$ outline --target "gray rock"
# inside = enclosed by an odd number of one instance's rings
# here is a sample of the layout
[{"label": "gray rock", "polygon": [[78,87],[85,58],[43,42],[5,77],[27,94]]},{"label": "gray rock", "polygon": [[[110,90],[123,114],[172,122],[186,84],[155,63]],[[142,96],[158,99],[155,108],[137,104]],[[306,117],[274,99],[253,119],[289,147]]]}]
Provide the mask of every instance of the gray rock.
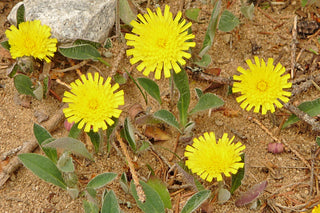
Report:
[{"label": "gray rock", "polygon": [[7,17],[10,23],[16,25],[16,12],[20,5],[23,3],[25,7],[25,15],[26,21],[35,20],[40,20],[42,24],[45,24],[51,27],[52,37],[57,38],[60,43],[68,43],[78,39],[83,39],[103,43],[107,37],[115,21],[115,16],[116,0],[37,0],[25,0],[15,5],[15,6]]}]

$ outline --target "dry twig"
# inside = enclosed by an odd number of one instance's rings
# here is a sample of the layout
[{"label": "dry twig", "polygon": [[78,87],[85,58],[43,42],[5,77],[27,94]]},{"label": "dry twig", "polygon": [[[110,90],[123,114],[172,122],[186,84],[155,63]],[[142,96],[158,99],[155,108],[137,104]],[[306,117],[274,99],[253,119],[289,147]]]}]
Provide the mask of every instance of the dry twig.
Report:
[{"label": "dry twig", "polygon": [[120,146],[125,157],[127,161],[130,171],[132,175],[132,178],[136,187],[137,194],[139,198],[139,201],[144,202],[146,198],[145,194],[139,181],[138,175],[137,174],[134,168],[133,162],[132,161],[128,153],[127,148],[127,147],[122,140],[122,139],[117,131],[116,133],[116,137],[120,144]]},{"label": "dry twig", "polygon": [[[11,174],[19,168],[22,164],[18,158],[17,156],[16,156],[11,159],[9,163],[5,166],[0,174],[0,187],[2,187],[10,177]],[[62,109],[66,107],[68,105],[64,104],[44,125],[46,129],[50,132],[54,131],[57,128],[64,118],[64,115]],[[38,146],[38,144],[36,140],[32,140],[27,143],[26,143],[18,154],[33,152]]]},{"label": "dry twig", "polygon": [[312,126],[312,130],[318,132],[320,132],[320,126],[319,122],[316,121],[316,119],[310,116],[296,107],[288,103],[285,103],[280,100],[278,101],[287,109],[292,113],[294,114],[301,120]]},{"label": "dry twig", "polygon": [[292,40],[291,57],[291,79],[293,79],[294,78],[296,62],[296,47],[297,37],[296,39],[297,35],[297,16],[294,17],[294,22],[292,32]]},{"label": "dry twig", "polygon": [[66,72],[78,69],[82,67],[88,63],[89,61],[87,60],[85,60],[81,62],[80,63],[75,65],[71,67],[69,67],[65,69],[59,70],[60,69],[55,69],[52,71],[59,72]]},{"label": "dry twig", "polygon": [[312,170],[311,166],[305,158],[296,150],[288,143],[284,139],[280,140],[271,133],[260,121],[255,118],[251,117],[248,117],[248,118],[249,121],[253,121],[255,123],[263,130],[275,141],[279,143],[282,143],[294,153],[308,168],[310,170]]}]

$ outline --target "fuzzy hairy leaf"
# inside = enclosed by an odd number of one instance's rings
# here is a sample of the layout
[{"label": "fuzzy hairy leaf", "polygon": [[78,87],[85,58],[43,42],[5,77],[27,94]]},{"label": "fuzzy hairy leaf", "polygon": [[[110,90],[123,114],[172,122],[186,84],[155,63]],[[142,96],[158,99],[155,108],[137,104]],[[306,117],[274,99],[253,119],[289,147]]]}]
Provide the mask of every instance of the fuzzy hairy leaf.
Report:
[{"label": "fuzzy hairy leaf", "polygon": [[138,196],[137,193],[135,184],[131,180],[130,189],[132,194],[136,202],[139,207],[143,212],[161,213],[165,213],[165,208],[160,196],[159,195],[154,189],[144,182],[142,181],[140,181],[140,183],[142,187],[145,194],[146,200],[143,202],[140,201]]},{"label": "fuzzy hairy leaf", "polygon": [[202,203],[208,199],[211,193],[211,191],[209,190],[202,190],[204,191],[200,191],[195,194],[190,198],[188,200],[185,205],[181,211],[181,213],[190,213],[195,211]]},{"label": "fuzzy hairy leaf", "polygon": [[154,81],[148,78],[137,78],[138,83],[144,88],[146,92],[156,100],[157,100],[160,105],[161,103],[161,99],[159,87]]},{"label": "fuzzy hairy leaf", "polygon": [[49,159],[41,155],[33,153],[26,153],[22,154],[19,154],[18,157],[24,165],[26,167],[31,170],[34,174],[45,181],[53,184],[62,188],[66,190],[67,186],[62,177],[61,173],[53,162]]},{"label": "fuzzy hairy leaf", "polygon": [[[312,101],[309,101],[301,103],[298,107],[299,109],[307,114],[312,117],[320,114],[320,98]],[[284,128],[290,125],[295,123],[300,120],[296,115],[292,114],[287,120],[284,124],[282,128]]]},{"label": "fuzzy hairy leaf", "polygon": [[60,53],[64,56],[70,58],[78,60],[87,60],[89,59],[98,60],[101,56],[99,52],[96,48],[89,44],[79,44],[81,45],[77,45],[69,47],[60,47],[58,48]]},{"label": "fuzzy hairy leaf", "polygon": [[152,178],[148,180],[147,184],[155,190],[159,195],[164,204],[164,207],[170,209],[172,208],[171,200],[170,199],[170,195],[168,190],[165,184],[159,179],[155,178]]},{"label": "fuzzy hairy leaf", "polygon": [[113,190],[110,190],[105,196],[103,200],[101,211],[101,213],[120,213],[120,208],[115,194]]},{"label": "fuzzy hairy leaf", "polygon": [[201,57],[209,50],[213,43],[216,32],[217,27],[218,23],[219,15],[221,7],[221,0],[217,1],[213,10],[212,13],[207,29],[203,43],[202,48],[199,54],[200,58]]},{"label": "fuzzy hairy leaf", "polygon": [[63,150],[72,152],[72,153],[80,155],[87,158],[91,160],[93,160],[93,158],[91,154],[89,153],[84,144],[80,141],[73,138],[68,137],[64,137],[55,140],[43,146],[45,147],[49,147],[59,149],[63,149]]},{"label": "fuzzy hairy leaf", "polygon": [[55,163],[56,163],[58,159],[57,152],[55,149],[50,148],[46,148],[42,146],[44,142],[48,140],[49,139],[53,139],[50,133],[43,127],[42,126],[35,123],[34,122],[33,128],[33,132],[38,143],[41,148],[49,159],[50,159]]},{"label": "fuzzy hairy leaf", "polygon": [[14,77],[14,83],[15,87],[20,94],[24,94],[29,95],[33,97],[35,97],[33,91],[33,85],[31,80],[30,77],[29,77],[25,75],[19,74]]},{"label": "fuzzy hairy leaf", "polygon": [[117,174],[115,173],[108,172],[106,173],[100,174],[96,176],[87,184],[87,188],[91,188],[96,189],[100,188],[104,186],[113,180],[117,177]]},{"label": "fuzzy hairy leaf", "polygon": [[239,20],[234,14],[227,10],[224,10],[220,18],[218,29],[224,32],[229,32],[233,30],[234,28],[240,24],[240,22]]},{"label": "fuzzy hairy leaf", "polygon": [[224,105],[224,101],[220,99],[220,98],[215,95],[211,93],[207,93],[203,95],[202,95],[199,100],[195,107],[190,111],[190,114],[192,114],[205,110],[213,108],[217,108],[222,106]]},{"label": "fuzzy hairy leaf", "polygon": [[[232,174],[232,180],[231,187],[230,191],[232,195],[236,189],[241,185],[242,181],[242,180],[244,177],[245,171],[245,167],[241,168],[239,168],[236,174]],[[245,156],[245,154],[241,154],[241,160],[242,158],[241,162],[244,162]]]},{"label": "fuzzy hairy leaf", "polygon": [[190,92],[189,85],[188,76],[185,70],[181,67],[181,71],[178,73],[173,72],[173,80],[175,84],[175,85],[179,91],[179,97],[180,95],[177,105],[177,109],[178,107],[179,113],[180,123],[182,127],[185,127],[186,123],[187,125],[188,117],[188,110],[190,102]]},{"label": "fuzzy hairy leaf", "polygon": [[174,127],[179,131],[181,132],[180,127],[179,129],[179,124],[176,119],[174,115],[169,111],[165,110],[160,110],[156,112],[153,115],[153,117],[157,119],[163,121],[161,122],[165,122],[165,123]]}]

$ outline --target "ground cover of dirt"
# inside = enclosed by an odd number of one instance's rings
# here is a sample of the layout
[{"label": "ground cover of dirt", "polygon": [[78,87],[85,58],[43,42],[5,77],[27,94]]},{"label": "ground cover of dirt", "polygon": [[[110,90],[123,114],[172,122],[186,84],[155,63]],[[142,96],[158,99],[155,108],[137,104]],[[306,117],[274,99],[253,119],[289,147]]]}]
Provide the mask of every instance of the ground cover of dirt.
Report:
[{"label": "ground cover of dirt", "polygon": [[[295,154],[287,150],[280,154],[272,154],[267,151],[267,144],[274,141],[262,128],[248,119],[251,115],[268,128],[278,138],[282,138],[310,162],[317,134],[308,126],[301,122],[283,130],[277,135],[279,125],[282,119],[290,113],[284,109],[277,109],[274,119],[269,115],[264,116],[242,110],[235,99],[236,95],[227,95],[227,86],[223,86],[211,91],[220,97],[225,101],[224,110],[200,113],[191,117],[197,124],[192,134],[197,137],[208,131],[214,131],[219,138],[225,133],[236,136],[236,141],[240,141],[246,145],[246,174],[243,183],[227,203],[220,205],[215,202],[211,204],[211,212],[255,212],[247,206],[238,208],[233,204],[241,193],[257,183],[268,180],[268,187],[260,198],[263,204],[259,211],[270,212],[288,212],[307,208],[319,202],[320,194],[317,179],[310,183],[312,179],[310,170],[306,166]],[[245,60],[250,59],[256,54],[266,60],[270,57],[277,59],[289,70],[291,66],[292,36],[291,31],[296,10],[300,10],[300,1],[292,1],[283,9],[287,2],[281,2],[265,9],[255,9],[255,15],[252,21],[244,18],[240,13],[240,0],[222,2],[223,8],[227,8],[240,18],[242,24],[231,33],[225,33],[218,31],[213,45],[209,52],[213,60],[209,68],[221,68],[221,76],[228,78],[235,74],[238,66],[246,67]],[[5,55],[1,55],[0,84],[5,86],[0,89],[0,154],[16,148],[24,143],[34,139],[32,131],[33,122],[38,122],[35,113],[43,113],[51,117],[61,107],[61,103],[52,95],[42,101],[27,98],[18,94],[14,87],[12,79],[6,77],[6,68],[14,61]],[[82,212],[82,205],[83,197],[74,200],[64,191],[39,179],[28,170],[22,167],[14,174],[0,190],[0,212]],[[80,159],[76,159],[76,171],[81,180],[79,186],[84,187],[86,182],[96,175],[105,172],[114,172],[120,174],[129,171],[124,160],[113,147],[110,154],[95,155],[95,163]],[[121,117],[122,122],[127,115],[132,104],[140,103],[144,109],[150,106],[153,112],[162,108],[169,109],[178,115],[176,107],[170,106],[168,97],[170,92],[167,80],[159,80],[163,103],[161,108],[154,100],[150,99],[150,105],[146,106],[138,90],[131,80],[121,86],[125,93],[125,104],[122,108],[124,112]],[[200,23],[193,23],[192,30],[196,36],[194,40],[198,45],[193,50],[195,56],[200,50],[208,22],[213,8],[213,4],[203,4],[199,1],[184,1],[161,1],[159,5],[169,4],[175,14],[181,8],[197,7],[201,8]],[[148,177],[149,171],[145,164],[149,164],[163,179],[163,163],[150,150],[136,155],[131,154],[137,165],[137,170],[142,179]],[[125,212],[140,212],[131,195],[124,192],[119,185],[119,177],[107,187],[114,190],[121,203],[121,209]],[[156,151],[168,159],[172,154],[161,147],[174,150],[174,142],[178,132],[168,127],[164,126],[170,137],[168,141],[154,143]],[[9,28],[6,17],[13,5],[20,1],[0,1],[0,9],[4,8],[0,18],[0,35],[1,41],[5,39],[4,31]],[[313,100],[320,97],[320,92],[313,86],[291,98],[291,102],[295,105],[305,101]],[[211,84],[203,80],[195,79],[190,73],[191,100],[191,107],[195,106],[196,100],[195,87],[205,89]],[[187,189],[175,194],[175,190],[170,190],[173,204],[175,210],[178,203],[181,207],[189,197],[191,190]],[[319,44],[315,43],[313,38],[298,40],[296,53],[303,49],[307,50],[311,48],[319,52]],[[110,75],[111,69],[94,62],[89,62],[90,66],[83,66],[80,72],[95,71],[96,67],[105,76]],[[313,52],[303,51],[298,61],[304,68],[312,66]],[[121,60],[118,70],[122,71],[126,68],[131,71],[134,77],[142,76],[129,63],[125,55]],[[114,38],[113,57],[105,59],[114,64],[122,46]],[[319,73],[319,65],[312,70],[298,72],[295,78],[302,78]],[[70,83],[78,76],[74,70],[61,77],[62,81]],[[67,133],[62,124],[52,133],[55,138],[66,136]],[[66,88],[53,81],[53,89],[61,98]],[[313,158],[314,174],[319,174],[319,156]],[[316,13],[319,17],[319,8],[313,7],[303,10],[304,14]],[[177,149],[177,154],[182,157],[186,143],[180,142]],[[217,189],[217,183],[204,184],[213,191]],[[177,175],[176,179],[182,184],[186,184],[181,176]],[[10,159],[1,162],[0,166],[4,166]],[[259,46],[258,51],[253,51],[253,46]],[[230,187],[230,180],[226,179],[226,185]],[[35,153],[43,153],[38,148]],[[172,165],[179,160],[174,158]],[[131,202],[130,209],[126,202]],[[87,148],[92,149],[89,142]],[[145,8],[145,2],[140,7]]]}]

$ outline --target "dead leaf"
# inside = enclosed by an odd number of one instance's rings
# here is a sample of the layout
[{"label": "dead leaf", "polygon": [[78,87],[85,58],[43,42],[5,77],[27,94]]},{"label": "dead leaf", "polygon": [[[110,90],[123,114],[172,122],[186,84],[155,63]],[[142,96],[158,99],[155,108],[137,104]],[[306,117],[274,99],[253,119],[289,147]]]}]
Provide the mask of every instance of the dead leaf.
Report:
[{"label": "dead leaf", "polygon": [[224,115],[228,117],[238,117],[240,113],[239,114],[239,110],[235,110],[227,108],[226,107],[223,111],[223,115]]},{"label": "dead leaf", "polygon": [[136,103],[132,105],[128,111],[128,113],[130,117],[131,121],[135,121],[137,117],[138,117],[143,114],[145,114],[145,112],[143,108],[140,104]]},{"label": "dead leaf", "polygon": [[155,141],[162,141],[169,140],[170,138],[170,137],[166,132],[159,128],[155,126],[146,126],[145,132],[144,133],[146,137],[151,138]]},{"label": "dead leaf", "polygon": [[221,68],[209,68],[205,70],[204,73],[216,76],[219,76],[221,72]]},{"label": "dead leaf", "polygon": [[1,46],[0,47],[0,54],[1,58],[6,58],[7,59],[12,58],[10,52]]},{"label": "dead leaf", "polygon": [[240,198],[235,201],[235,205],[238,207],[245,205],[252,202],[253,201],[258,198],[261,193],[263,192],[267,185],[267,181],[264,181],[255,185],[247,191],[240,196]]}]

